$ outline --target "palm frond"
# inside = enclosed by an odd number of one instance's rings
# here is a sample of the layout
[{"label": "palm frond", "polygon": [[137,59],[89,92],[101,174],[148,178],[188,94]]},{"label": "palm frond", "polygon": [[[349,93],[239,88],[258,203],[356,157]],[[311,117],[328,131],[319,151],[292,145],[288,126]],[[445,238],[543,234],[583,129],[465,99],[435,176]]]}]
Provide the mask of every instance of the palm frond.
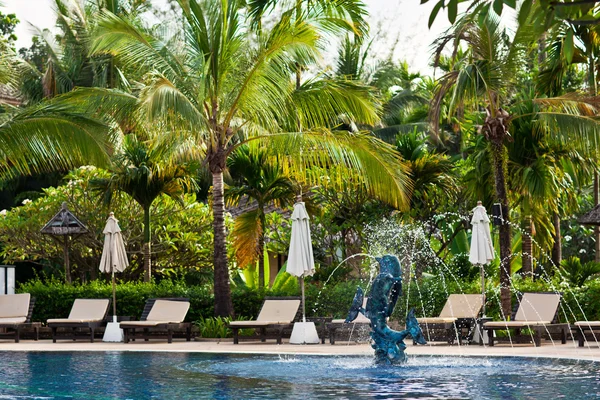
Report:
[{"label": "palm frond", "polygon": [[232,234],[233,238],[233,246],[239,266],[243,268],[248,266],[255,262],[260,256],[258,242],[263,232],[264,227],[261,226],[260,218],[258,216],[258,210],[254,210],[242,214],[236,218]]},{"label": "palm frond", "polygon": [[[289,164],[288,172],[299,181],[310,181],[314,184],[321,182],[326,176],[309,176],[306,171],[312,166],[324,167],[333,166],[345,167],[353,170],[364,179],[366,188],[369,194],[401,210],[408,210],[410,195],[413,186],[408,174],[408,168],[400,156],[392,146],[378,139],[370,133],[362,132],[353,133],[345,131],[314,130],[296,134],[272,135],[252,138],[268,145],[273,151],[283,155],[287,155]],[[336,179],[344,179],[340,176]]]},{"label": "palm frond", "polygon": [[0,141],[1,145],[0,160],[0,174],[4,178],[11,178],[18,174],[26,175],[59,170],[68,170],[83,165],[91,164],[102,167],[108,165],[108,155],[112,146],[112,133],[106,124],[83,113],[75,113],[62,109],[51,103],[29,108],[14,115],[0,126]]},{"label": "palm frond", "polygon": [[137,23],[124,16],[119,16],[105,10],[98,15],[98,26],[94,34],[90,49],[90,54],[110,54],[118,58],[122,64],[135,68],[142,72],[156,70],[160,71],[171,79],[175,79],[185,74],[185,70],[166,42],[152,35]]},{"label": "palm frond", "polygon": [[[380,110],[380,104],[372,94],[372,89],[356,81],[348,80],[344,78],[319,78],[306,81],[298,89],[294,91],[290,100],[290,117],[292,121],[296,115],[301,127],[308,130],[320,127],[334,127],[340,124],[340,116],[343,116],[358,124],[375,125],[379,122],[378,114]],[[289,128],[293,131],[294,127]]]}]

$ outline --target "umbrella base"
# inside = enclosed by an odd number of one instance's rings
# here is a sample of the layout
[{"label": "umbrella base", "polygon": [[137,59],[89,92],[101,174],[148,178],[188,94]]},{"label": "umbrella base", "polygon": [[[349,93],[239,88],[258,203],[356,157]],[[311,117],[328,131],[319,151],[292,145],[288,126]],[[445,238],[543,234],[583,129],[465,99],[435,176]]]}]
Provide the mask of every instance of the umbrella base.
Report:
[{"label": "umbrella base", "polygon": [[292,344],[319,344],[320,340],[315,326],[314,322],[295,322],[289,343]]},{"label": "umbrella base", "polygon": [[103,338],[103,342],[124,342],[124,337],[123,330],[119,328],[120,324],[117,321],[117,317],[113,315],[113,322],[106,323],[107,324]]}]

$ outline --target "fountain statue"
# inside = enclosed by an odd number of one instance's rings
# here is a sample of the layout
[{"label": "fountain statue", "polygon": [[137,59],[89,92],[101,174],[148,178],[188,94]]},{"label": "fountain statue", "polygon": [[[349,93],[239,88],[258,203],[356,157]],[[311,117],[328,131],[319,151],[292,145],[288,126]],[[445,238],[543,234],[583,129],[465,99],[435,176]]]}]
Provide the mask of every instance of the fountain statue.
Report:
[{"label": "fountain statue", "polygon": [[366,307],[363,307],[364,291],[358,286],[346,323],[352,322],[361,313],[371,321],[371,344],[375,351],[376,363],[381,364],[397,364],[406,362],[407,358],[405,352],[406,346],[403,340],[410,335],[415,343],[427,344],[412,309],[408,312],[406,320],[406,329],[402,331],[394,331],[387,325],[388,319],[391,315],[402,290],[402,271],[398,258],[393,255],[387,255],[376,258],[380,267],[379,273],[374,280],[367,300]]}]

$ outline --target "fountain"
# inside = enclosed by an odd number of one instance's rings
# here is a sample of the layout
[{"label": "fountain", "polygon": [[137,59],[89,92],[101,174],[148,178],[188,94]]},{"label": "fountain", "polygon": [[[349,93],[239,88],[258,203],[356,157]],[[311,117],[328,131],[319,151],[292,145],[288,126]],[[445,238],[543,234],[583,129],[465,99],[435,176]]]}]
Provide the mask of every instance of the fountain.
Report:
[{"label": "fountain", "polygon": [[375,351],[376,364],[396,364],[405,363],[407,359],[405,352],[406,346],[403,340],[410,335],[415,343],[426,344],[423,334],[415,317],[413,308],[408,312],[406,320],[406,329],[402,331],[395,331],[388,326],[387,321],[393,311],[398,298],[401,294],[402,288],[402,271],[398,258],[393,255],[386,255],[380,258],[376,258],[380,266],[380,271],[372,285],[365,308],[362,307],[364,298],[364,291],[359,286],[358,288],[346,321],[348,323],[355,320],[359,312],[366,316],[371,322],[371,330],[372,346]]}]

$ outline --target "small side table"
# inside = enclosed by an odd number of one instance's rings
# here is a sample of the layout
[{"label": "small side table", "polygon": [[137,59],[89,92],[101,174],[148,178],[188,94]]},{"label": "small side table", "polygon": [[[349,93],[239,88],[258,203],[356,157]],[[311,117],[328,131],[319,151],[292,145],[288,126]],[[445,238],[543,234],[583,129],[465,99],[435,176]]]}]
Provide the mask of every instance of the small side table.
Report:
[{"label": "small side table", "polygon": [[476,325],[476,329],[474,337],[474,342],[478,343],[481,347],[482,346],[484,345],[486,340],[488,340],[488,333],[482,328],[485,323],[493,320],[492,318],[483,316],[483,317],[477,319]]}]

